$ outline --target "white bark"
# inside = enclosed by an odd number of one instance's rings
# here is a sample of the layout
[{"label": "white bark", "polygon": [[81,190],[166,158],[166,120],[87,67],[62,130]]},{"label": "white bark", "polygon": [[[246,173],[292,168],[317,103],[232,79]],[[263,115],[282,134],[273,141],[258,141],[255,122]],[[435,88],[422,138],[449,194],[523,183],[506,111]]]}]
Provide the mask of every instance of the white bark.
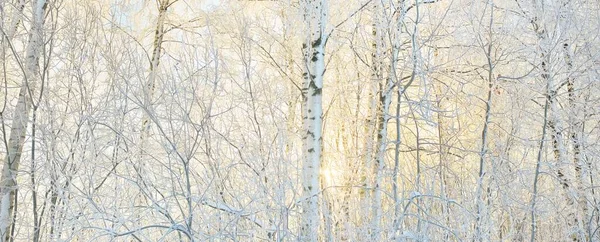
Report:
[{"label": "white bark", "polygon": [[29,40],[27,46],[24,70],[23,84],[20,89],[17,106],[14,111],[12,126],[6,154],[3,164],[2,175],[0,183],[0,232],[2,241],[7,241],[10,237],[10,233],[9,229],[14,221],[11,221],[13,212],[15,191],[17,187],[16,178],[19,165],[27,128],[29,121],[29,114],[31,110],[31,96],[34,92],[40,69],[39,62],[41,48],[43,44],[42,35],[42,31],[46,0],[38,0],[33,3],[34,11],[33,22]]},{"label": "white bark", "polygon": [[584,166],[581,155],[582,150],[581,143],[581,139],[578,134],[582,129],[583,125],[578,111],[579,109],[578,102],[579,96],[575,86],[576,81],[571,45],[569,38],[569,32],[573,26],[571,23],[573,19],[572,14],[573,9],[570,1],[562,1],[561,4],[565,8],[560,10],[559,23],[559,27],[563,35],[562,42],[563,59],[566,65],[567,76],[566,81],[568,97],[568,112],[569,140],[573,146],[573,151],[574,181],[577,197],[577,209],[578,229],[579,237],[585,240],[590,240],[586,236],[584,231],[589,229],[588,215],[593,216],[589,214],[586,194],[585,189],[586,172],[583,168]]},{"label": "white bark", "polygon": [[301,226],[299,236],[300,241],[318,241],[319,215],[319,197],[320,181],[319,177],[321,160],[322,140],[322,118],[323,113],[322,106],[323,75],[325,70],[324,53],[326,38],[325,29],[327,22],[327,13],[328,7],[327,0],[303,0],[302,2],[304,9],[304,18],[306,27],[306,35],[303,47],[304,62],[303,85],[303,153],[302,186],[303,190]]},{"label": "white bark", "polygon": [[[559,109],[558,105],[556,85],[554,82],[554,75],[551,55],[553,40],[550,34],[544,17],[546,13],[544,1],[534,1],[534,7],[540,11],[535,13],[534,18],[531,22],[533,29],[536,33],[541,51],[540,58],[541,56],[540,70],[542,79],[546,84],[547,108],[550,113],[547,116],[547,126],[551,138],[553,155],[557,166],[557,175],[562,189],[562,194],[566,202],[566,226],[567,236],[574,241],[578,241],[583,240],[580,233],[579,222],[577,216],[577,205],[574,198],[571,194],[572,186],[572,182],[569,175],[563,166],[566,162],[566,152],[563,141],[563,130],[561,118],[558,113]],[[532,221],[532,232],[531,240],[535,239],[535,221]],[[532,220],[534,220],[535,215],[532,211]],[[534,187],[534,199],[537,195]],[[536,203],[532,202],[532,209]]]},{"label": "white bark", "polygon": [[[148,157],[145,150],[147,145],[147,139],[150,134],[150,130],[152,119],[150,116],[152,111],[152,104],[154,97],[158,72],[162,47],[163,39],[165,33],[164,26],[166,17],[166,13],[170,4],[170,0],[162,0],[158,1],[158,16],[156,22],[154,37],[153,42],[152,56],[150,60],[149,73],[147,81],[143,87],[143,105],[142,110],[144,110],[141,127],[141,131],[139,139],[139,153],[138,162],[135,167],[138,182],[143,183],[144,166]],[[137,199],[139,203],[144,200],[142,192]]]},{"label": "white bark", "polygon": [[[168,8],[171,4],[169,0],[161,0],[159,3],[159,12],[156,24],[155,34],[153,44],[153,48],[152,57],[150,65],[148,80],[144,88],[143,96],[144,98],[144,108],[149,110],[153,99],[156,86],[156,82],[162,47],[163,40],[165,32],[164,27],[166,17],[166,13]],[[150,118],[146,112],[144,118],[142,122],[142,137],[142,142],[149,131]]]},{"label": "white bark", "polygon": [[389,118],[388,112],[391,99],[391,89],[389,92],[387,82],[383,82],[383,73],[384,37],[383,16],[381,16],[385,10],[385,4],[381,1],[377,1],[374,6],[373,19],[373,36],[372,71],[372,80],[378,88],[377,93],[377,97],[372,97],[376,109],[375,120],[376,126],[376,153],[374,163],[372,166],[372,190],[371,213],[370,235],[372,241],[380,241],[380,226],[382,215],[382,196],[381,191],[382,179],[381,174],[385,165],[385,151],[387,143],[387,122]]},{"label": "white bark", "polygon": [[[13,17],[9,26],[7,30],[2,30],[6,32],[4,32],[2,38],[6,38],[8,41],[12,41],[13,38],[15,34],[19,24],[21,22],[23,14],[23,10],[25,6],[25,0],[19,0],[18,4],[15,8],[15,12],[13,13]],[[4,3],[1,8],[5,8]]]}]

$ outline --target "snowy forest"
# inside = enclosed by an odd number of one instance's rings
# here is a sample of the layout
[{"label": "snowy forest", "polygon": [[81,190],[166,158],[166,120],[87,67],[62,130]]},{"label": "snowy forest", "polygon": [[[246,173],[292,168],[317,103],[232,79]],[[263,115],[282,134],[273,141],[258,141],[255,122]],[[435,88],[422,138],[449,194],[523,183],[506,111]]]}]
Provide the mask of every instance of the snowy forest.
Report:
[{"label": "snowy forest", "polygon": [[2,169],[0,184],[0,241],[529,241],[600,241],[600,13],[599,0],[0,0],[0,153]]}]

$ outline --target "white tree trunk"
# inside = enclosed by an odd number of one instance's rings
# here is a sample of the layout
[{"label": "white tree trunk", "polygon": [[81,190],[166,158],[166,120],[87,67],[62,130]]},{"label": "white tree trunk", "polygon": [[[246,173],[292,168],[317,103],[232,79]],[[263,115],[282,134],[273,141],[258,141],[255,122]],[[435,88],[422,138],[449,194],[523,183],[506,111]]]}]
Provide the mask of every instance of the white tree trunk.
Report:
[{"label": "white tree trunk", "polygon": [[383,15],[385,6],[383,1],[378,1],[374,4],[373,13],[372,33],[373,41],[372,58],[371,69],[372,81],[377,88],[375,93],[378,95],[371,97],[375,108],[376,146],[375,158],[373,164],[368,163],[369,167],[372,167],[371,182],[372,195],[371,200],[371,218],[369,228],[369,232],[372,241],[380,241],[380,226],[382,214],[382,201],[381,188],[382,182],[381,173],[385,165],[384,160],[387,141],[387,122],[389,118],[386,119],[387,113],[389,109],[389,101],[391,101],[390,92],[387,91],[387,86],[384,82],[383,71],[384,66],[383,62],[385,46],[384,37],[385,30],[383,25],[384,19]]},{"label": "white tree trunk", "polygon": [[40,53],[43,45],[42,35],[42,31],[45,8],[46,4],[46,0],[38,0],[33,3],[34,11],[33,22],[26,52],[24,71],[24,82],[20,89],[17,106],[15,107],[10,136],[8,143],[7,152],[3,163],[2,175],[0,183],[0,232],[2,241],[7,241],[10,237],[10,228],[13,221],[11,221],[13,212],[15,191],[16,191],[16,178],[28,124],[29,114],[31,110],[31,100],[40,71],[39,64]]},{"label": "white tree trunk", "polygon": [[170,0],[161,0],[159,3],[159,12],[156,24],[155,33],[153,43],[153,48],[147,83],[143,86],[143,111],[144,109],[140,138],[140,154],[138,167],[136,168],[139,176],[143,173],[142,169],[145,158],[144,149],[146,145],[146,141],[149,135],[151,118],[150,117],[151,108],[155,91],[156,85],[157,74],[160,61],[163,39],[165,32],[164,28],[166,13],[170,4]]},{"label": "white tree trunk", "polygon": [[303,47],[304,62],[303,85],[303,157],[302,180],[303,195],[302,198],[302,213],[301,224],[299,241],[318,241],[319,214],[319,192],[320,186],[319,178],[321,158],[322,128],[322,99],[323,77],[325,68],[324,61],[324,50],[326,38],[325,30],[327,18],[327,11],[328,7],[327,0],[303,0],[302,2],[304,9],[304,17],[306,28],[306,35]]},{"label": "white tree trunk", "polygon": [[[168,8],[171,4],[169,0],[161,0],[159,4],[159,12],[156,24],[155,34],[153,44],[153,49],[149,72],[148,80],[144,88],[143,92],[144,108],[147,109],[151,106],[154,95],[156,84],[157,70],[159,66],[162,47],[163,39],[165,33],[164,26],[166,17],[166,13]],[[146,112],[142,121],[142,133],[141,140],[143,145],[144,139],[149,131],[150,116]]]},{"label": "white tree trunk", "polygon": [[[577,207],[576,200],[572,195],[573,184],[568,170],[562,167],[567,163],[566,151],[564,143],[562,120],[558,112],[559,110],[557,96],[557,88],[554,82],[554,76],[552,65],[551,51],[554,44],[544,17],[547,14],[544,1],[539,1],[535,0],[533,5],[537,10],[531,23],[538,39],[538,43],[541,49],[541,76],[543,81],[547,83],[548,106],[549,112],[547,119],[547,126],[551,138],[553,155],[556,163],[557,171],[557,175],[562,188],[562,193],[566,202],[566,228],[567,236],[574,241],[578,241],[582,240],[580,232],[581,230],[577,216]],[[533,232],[532,239],[534,238]]]}]

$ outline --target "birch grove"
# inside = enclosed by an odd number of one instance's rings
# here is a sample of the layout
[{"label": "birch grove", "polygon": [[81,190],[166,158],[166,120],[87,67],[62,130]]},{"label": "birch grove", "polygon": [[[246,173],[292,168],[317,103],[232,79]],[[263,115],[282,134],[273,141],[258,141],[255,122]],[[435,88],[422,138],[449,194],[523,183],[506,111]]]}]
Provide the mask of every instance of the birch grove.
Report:
[{"label": "birch grove", "polygon": [[531,0],[85,0],[0,0],[0,122],[2,169],[0,184],[0,241],[528,241],[600,241],[600,165],[600,9],[597,1]]}]

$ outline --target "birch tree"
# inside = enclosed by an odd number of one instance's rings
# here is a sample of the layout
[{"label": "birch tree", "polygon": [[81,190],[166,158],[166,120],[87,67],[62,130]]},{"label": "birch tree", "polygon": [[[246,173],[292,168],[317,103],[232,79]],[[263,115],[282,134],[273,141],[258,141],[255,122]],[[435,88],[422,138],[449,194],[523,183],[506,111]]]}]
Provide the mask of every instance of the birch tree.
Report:
[{"label": "birch tree", "polygon": [[147,82],[143,85],[142,94],[142,107],[144,110],[141,128],[140,141],[140,164],[138,164],[138,172],[141,179],[142,169],[144,161],[144,147],[150,131],[153,99],[155,95],[158,78],[160,60],[163,47],[164,36],[166,33],[165,28],[167,12],[170,6],[178,0],[162,0],[157,1],[158,15],[155,26],[151,57]]},{"label": "birch tree", "polygon": [[[560,23],[556,21],[553,28],[547,14],[552,12],[555,5],[551,2],[547,3],[544,1],[534,1],[533,6],[537,9],[530,21],[538,39],[540,48],[540,60],[541,62],[539,66],[542,80],[546,83],[547,88],[546,92],[549,112],[547,119],[547,126],[550,132],[552,152],[557,166],[557,176],[561,185],[563,194],[567,203],[566,208],[567,213],[566,217],[568,230],[574,231],[570,237],[575,241],[580,241],[584,239],[577,214],[576,202],[571,192],[574,188],[571,176],[572,173],[565,169],[566,155],[566,147],[564,146],[563,123],[559,114],[559,100],[557,95],[560,84],[556,82],[556,73],[555,69],[557,65],[553,56],[552,46],[557,44],[550,34],[562,34],[559,29]],[[532,241],[534,238],[533,226],[532,228]]]},{"label": "birch tree", "polygon": [[[11,236],[10,229],[11,228],[15,204],[15,195],[17,188],[17,176],[29,121],[29,114],[32,108],[32,100],[36,92],[36,86],[39,81],[40,66],[39,61],[42,53],[44,20],[47,3],[45,0],[32,1],[33,13],[30,36],[27,45],[26,55],[21,68],[23,72],[23,82],[20,88],[18,102],[14,112],[10,135],[7,145],[7,153],[4,159],[1,179],[0,184],[0,231],[3,241],[9,241]],[[13,49],[13,58],[21,59]]]},{"label": "birch tree", "polygon": [[328,12],[328,0],[302,0],[303,16],[305,23],[305,35],[302,47],[303,51],[303,106],[302,118],[303,126],[302,137],[303,141],[302,196],[301,206],[302,210],[302,215],[300,227],[299,240],[306,241],[317,241],[319,233],[319,214],[320,174],[322,143],[322,122],[323,116],[322,104],[323,78],[325,71],[325,46],[328,37],[326,31]]},{"label": "birch tree", "polygon": [[0,0],[2,46],[0,96],[4,162],[0,196],[2,241],[90,240],[241,241],[388,241],[523,241],[594,241],[600,238],[598,181],[600,85],[600,46],[597,4],[589,1],[543,0],[520,1],[352,0],[246,0],[242,1],[166,0],[106,0],[80,1]]}]

